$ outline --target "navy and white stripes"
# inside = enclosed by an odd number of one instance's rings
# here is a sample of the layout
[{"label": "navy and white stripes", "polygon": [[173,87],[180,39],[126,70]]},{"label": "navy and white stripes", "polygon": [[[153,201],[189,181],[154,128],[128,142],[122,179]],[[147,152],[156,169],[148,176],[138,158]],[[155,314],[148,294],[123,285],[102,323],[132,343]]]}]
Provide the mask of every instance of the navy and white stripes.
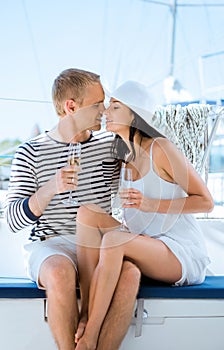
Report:
[{"label": "navy and white stripes", "polygon": [[[37,189],[45,184],[55,173],[60,168],[66,165],[68,154],[68,144],[58,142],[50,138],[47,133],[40,135],[36,138],[20,146],[17,151],[14,158],[11,169],[11,173],[7,199],[6,218],[11,231],[16,232],[27,226],[32,225],[32,229],[30,239],[35,240],[43,235],[62,234],[75,234],[75,220],[78,207],[66,207],[61,201],[68,197],[68,191],[55,195],[40,218],[34,216],[30,211],[28,205],[28,200],[31,195],[35,193]],[[72,194],[80,204],[87,203],[95,203],[99,205],[109,213],[111,210],[111,192],[116,190],[119,171],[118,162],[111,157],[111,144],[113,137],[112,133],[98,132],[92,135],[90,139],[82,144],[81,165],[82,169],[78,177],[78,189]]]}]

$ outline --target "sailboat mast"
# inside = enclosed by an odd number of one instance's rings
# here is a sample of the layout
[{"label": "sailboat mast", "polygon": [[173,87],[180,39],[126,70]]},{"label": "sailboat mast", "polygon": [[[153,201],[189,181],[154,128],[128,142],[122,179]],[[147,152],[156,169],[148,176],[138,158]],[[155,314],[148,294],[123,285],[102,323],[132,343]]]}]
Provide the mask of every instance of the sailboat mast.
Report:
[{"label": "sailboat mast", "polygon": [[175,44],[176,36],[176,23],[177,5],[177,0],[175,0],[172,2],[174,3],[170,5],[170,9],[172,13],[172,32],[171,47],[171,51],[170,68],[170,76],[173,76],[174,74],[174,66],[175,54],[175,50],[176,42]]}]

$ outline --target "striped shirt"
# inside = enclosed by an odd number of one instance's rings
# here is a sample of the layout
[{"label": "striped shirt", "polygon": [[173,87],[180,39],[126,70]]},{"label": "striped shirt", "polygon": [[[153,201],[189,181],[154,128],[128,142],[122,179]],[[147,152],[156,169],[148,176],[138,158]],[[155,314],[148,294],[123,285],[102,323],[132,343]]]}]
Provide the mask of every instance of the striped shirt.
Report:
[{"label": "striped shirt", "polygon": [[12,163],[9,187],[8,191],[6,209],[6,217],[8,225],[12,232],[16,232],[32,224],[30,238],[33,241],[47,235],[74,234],[77,210],[79,206],[85,203],[94,203],[99,205],[110,214],[111,212],[111,193],[116,190],[119,171],[118,163],[111,155],[111,145],[113,138],[113,134],[101,131],[99,132],[94,132],[88,140],[82,143],[81,160],[81,170],[78,176],[78,186],[76,190],[72,192],[74,197],[78,202],[78,206],[67,206],[63,204],[62,200],[68,198],[69,192],[67,191],[54,196],[41,216],[37,218],[30,210],[28,204],[29,197],[32,195],[50,179],[56,172],[59,169],[67,164],[69,144],[58,142],[51,138],[48,133],[44,133],[20,146],[17,151]]}]

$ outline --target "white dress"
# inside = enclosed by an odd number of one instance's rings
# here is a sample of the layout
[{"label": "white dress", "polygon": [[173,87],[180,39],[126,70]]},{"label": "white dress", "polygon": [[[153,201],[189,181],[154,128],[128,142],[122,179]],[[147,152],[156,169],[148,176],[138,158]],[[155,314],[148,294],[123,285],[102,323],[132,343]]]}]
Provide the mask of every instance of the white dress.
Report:
[{"label": "white dress", "polygon": [[[128,227],[131,232],[148,235],[164,242],[179,260],[182,266],[182,276],[180,280],[175,283],[176,285],[191,284],[198,284],[203,282],[206,272],[206,268],[210,261],[208,256],[202,231],[195,217],[191,214],[166,214],[145,212],[132,208],[125,208],[125,219]],[[142,192],[145,197],[161,199],[171,199],[187,197],[187,195],[180,186],[164,180],[157,175],[153,168],[153,160],[152,156],[153,142],[150,149],[150,170],[142,179],[134,181],[132,186]]]}]

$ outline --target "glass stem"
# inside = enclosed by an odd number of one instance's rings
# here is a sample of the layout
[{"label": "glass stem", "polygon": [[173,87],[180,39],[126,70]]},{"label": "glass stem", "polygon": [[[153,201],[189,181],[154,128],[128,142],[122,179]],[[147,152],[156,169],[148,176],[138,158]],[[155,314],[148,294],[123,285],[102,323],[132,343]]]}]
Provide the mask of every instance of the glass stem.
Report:
[{"label": "glass stem", "polygon": [[70,189],[69,194],[69,201],[72,201],[72,191]]},{"label": "glass stem", "polygon": [[121,220],[121,230],[125,230],[126,224],[125,223],[124,212],[124,208],[121,208],[121,215],[122,213]]}]

